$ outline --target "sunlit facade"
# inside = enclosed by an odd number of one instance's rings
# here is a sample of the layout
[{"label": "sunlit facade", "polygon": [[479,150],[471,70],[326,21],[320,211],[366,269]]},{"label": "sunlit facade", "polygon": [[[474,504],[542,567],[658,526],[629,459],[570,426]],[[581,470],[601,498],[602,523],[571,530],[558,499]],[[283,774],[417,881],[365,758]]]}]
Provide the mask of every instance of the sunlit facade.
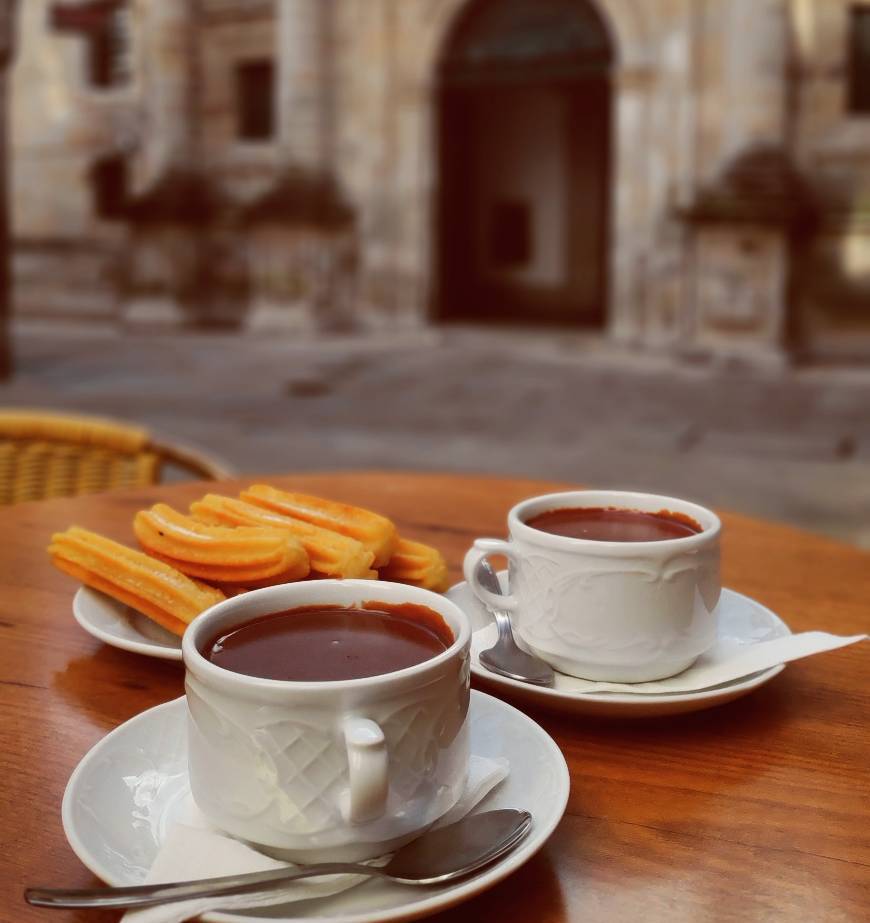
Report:
[{"label": "sunlit facade", "polygon": [[722,357],[777,363],[790,356],[870,355],[870,3],[840,0],[341,0],[29,0],[21,4],[19,53],[12,75],[11,145],[16,309],[19,316],[128,326],[217,325],[249,330],[371,329],[457,320],[561,325],[599,330],[602,337],[687,358]]}]

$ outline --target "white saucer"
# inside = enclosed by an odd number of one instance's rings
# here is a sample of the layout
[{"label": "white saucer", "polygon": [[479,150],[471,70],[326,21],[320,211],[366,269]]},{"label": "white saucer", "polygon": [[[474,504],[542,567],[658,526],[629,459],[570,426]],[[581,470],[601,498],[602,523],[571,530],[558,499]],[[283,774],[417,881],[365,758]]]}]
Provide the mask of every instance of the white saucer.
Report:
[{"label": "white saucer", "polygon": [[[473,675],[490,686],[501,695],[507,694],[525,704],[544,706],[583,715],[611,717],[654,717],[695,711],[726,703],[745,695],[772,679],[785,668],[782,664],[749,676],[700,691],[664,694],[596,693],[568,691],[535,686],[495,674],[483,667],[473,654],[471,669]],[[791,634],[787,625],[770,610],[745,595],[723,588],[718,606],[718,638],[741,646]],[[463,581],[450,588],[445,595],[468,614],[474,632],[487,627],[492,621],[491,616]],[[499,577],[503,591],[507,591],[507,571],[501,571]]]},{"label": "white saucer", "polygon": [[[97,876],[113,886],[141,884],[172,823],[189,799],[187,768],[187,723],[183,697],[143,712],[108,734],[82,759],[66,786],[62,810],[64,831],[75,854]],[[550,736],[522,712],[488,695],[472,690],[469,715],[472,753],[489,758],[504,757],[510,762],[510,774],[475,810],[512,807],[530,810],[534,819],[531,833],[512,853],[472,878],[439,887],[415,889],[375,879],[334,896],[257,910],[255,915],[216,912],[205,915],[204,920],[250,923],[256,918],[274,921],[328,920],[332,923],[376,923],[413,919],[442,910],[468,899],[508,876],[536,853],[555,829],[566,808],[570,782],[565,758]]]},{"label": "white saucer", "polygon": [[76,592],[73,602],[73,613],[76,620],[88,633],[114,647],[159,658],[182,661],[181,638],[164,629],[146,616],[96,590],[83,586]]}]

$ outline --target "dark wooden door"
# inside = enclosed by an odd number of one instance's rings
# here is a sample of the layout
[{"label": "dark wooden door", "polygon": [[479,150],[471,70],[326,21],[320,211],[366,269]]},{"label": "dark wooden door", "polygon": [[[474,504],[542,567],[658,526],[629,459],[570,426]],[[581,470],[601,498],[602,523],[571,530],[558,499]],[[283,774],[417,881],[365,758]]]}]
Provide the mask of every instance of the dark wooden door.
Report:
[{"label": "dark wooden door", "polygon": [[442,318],[520,322],[599,325],[604,320],[607,280],[611,92],[609,39],[595,11],[583,3],[548,0],[533,4],[528,0],[480,1],[459,25],[442,63],[439,104],[438,313]]},{"label": "dark wooden door", "polygon": [[440,217],[442,313],[445,317],[515,321],[598,324],[603,320],[605,300],[609,139],[609,102],[606,81],[592,78],[577,83],[475,88],[446,91],[441,112],[442,176]]}]

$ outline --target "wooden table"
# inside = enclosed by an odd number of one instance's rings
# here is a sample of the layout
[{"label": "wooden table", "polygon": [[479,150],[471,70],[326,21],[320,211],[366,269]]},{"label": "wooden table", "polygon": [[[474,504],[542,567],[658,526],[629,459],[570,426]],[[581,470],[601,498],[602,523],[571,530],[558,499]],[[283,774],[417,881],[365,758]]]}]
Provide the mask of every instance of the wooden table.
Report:
[{"label": "wooden table", "polygon": [[[676,718],[634,721],[595,721],[534,712],[533,717],[551,733],[569,760],[572,786],[567,815],[546,847],[519,872],[488,893],[438,918],[453,921],[607,921],[762,920],[855,921],[870,918],[870,645],[864,643],[795,664],[756,694],[717,709]],[[19,898],[24,883],[88,886],[96,882],[71,853],[61,830],[60,803],[66,780],[84,753],[108,731],[139,712],[182,693],[182,666],[116,650],[92,639],[76,625],[69,611],[75,584],[49,565],[43,550],[51,532],[75,522],[132,543],[130,520],[136,510],[160,498],[181,507],[204,491],[202,485],[181,485],[21,506],[0,511],[3,547],[0,557],[0,837],[0,921],[116,920],[112,913],[68,913],[27,908]],[[725,514],[724,583],[763,602],[784,617],[794,630],[821,628],[848,635],[868,630],[870,554],[790,528]],[[362,473],[273,477],[269,481],[368,506],[394,517],[403,532],[442,547],[458,580],[462,555],[475,535],[504,535],[506,509],[523,497],[565,487],[540,482],[429,475]]]}]

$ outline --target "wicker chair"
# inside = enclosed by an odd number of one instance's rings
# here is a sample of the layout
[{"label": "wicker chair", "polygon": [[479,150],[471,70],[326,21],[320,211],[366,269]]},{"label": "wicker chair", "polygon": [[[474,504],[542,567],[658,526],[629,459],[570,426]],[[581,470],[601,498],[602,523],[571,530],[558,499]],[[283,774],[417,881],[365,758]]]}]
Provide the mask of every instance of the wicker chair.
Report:
[{"label": "wicker chair", "polygon": [[192,448],[154,439],[146,429],[99,418],[43,412],[36,410],[0,410],[0,506],[26,501],[99,492],[115,488],[152,485],[161,482],[165,466],[178,468],[200,479],[210,480],[231,476],[232,471],[222,463]]}]

